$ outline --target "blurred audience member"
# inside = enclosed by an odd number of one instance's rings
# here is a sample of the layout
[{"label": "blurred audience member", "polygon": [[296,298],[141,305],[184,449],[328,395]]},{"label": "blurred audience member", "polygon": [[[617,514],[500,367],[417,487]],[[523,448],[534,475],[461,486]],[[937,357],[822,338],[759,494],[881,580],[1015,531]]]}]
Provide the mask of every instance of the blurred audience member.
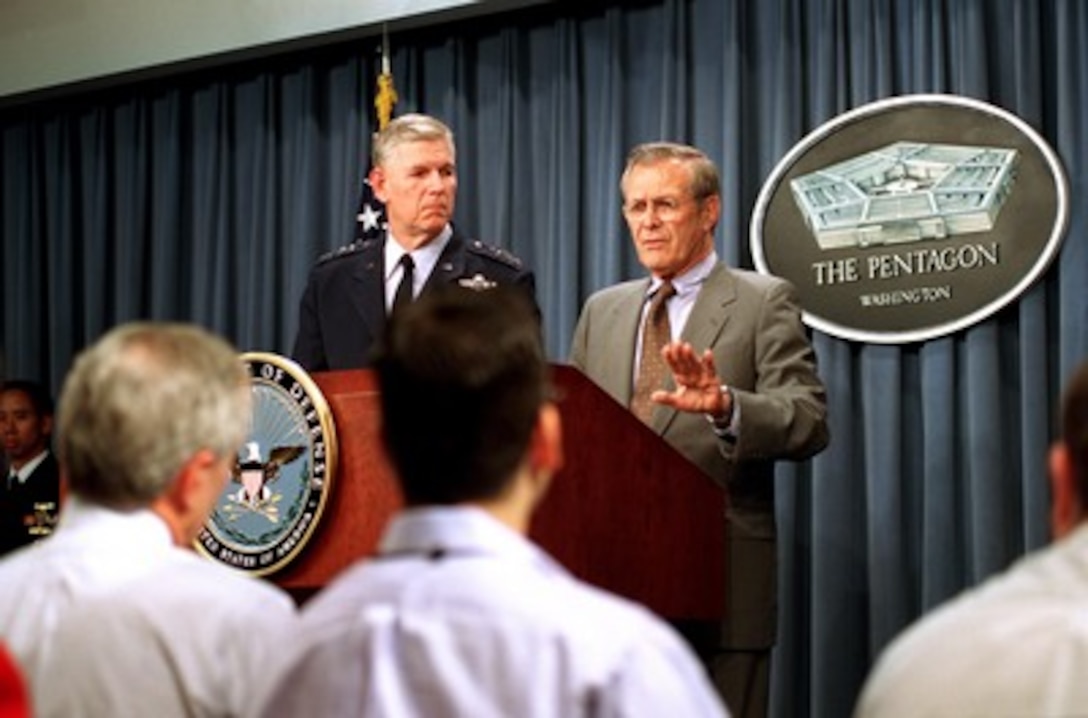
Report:
[{"label": "blurred audience member", "polygon": [[47,390],[39,383],[26,380],[9,380],[0,385],[0,432],[7,471],[0,496],[0,556],[49,535],[55,526],[60,506],[60,475],[58,465],[50,447],[53,424],[53,401]]},{"label": "blurred audience member", "polygon": [[190,547],[225,486],[251,422],[251,391],[247,370],[231,345],[201,329],[185,325],[140,323],[118,327],[80,355],[65,382],[58,413],[58,455],[70,489],[55,536],[0,560],[0,632],[27,676],[37,716],[236,716],[248,708],[293,634],[296,613],[291,599],[278,589],[198,556]]}]

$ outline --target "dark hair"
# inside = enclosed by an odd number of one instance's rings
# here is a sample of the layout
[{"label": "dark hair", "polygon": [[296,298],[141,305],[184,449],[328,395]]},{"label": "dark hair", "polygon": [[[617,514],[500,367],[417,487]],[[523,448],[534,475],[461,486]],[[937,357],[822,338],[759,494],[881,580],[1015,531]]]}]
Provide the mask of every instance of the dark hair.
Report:
[{"label": "dark hair", "polygon": [[1078,493],[1082,506],[1088,507],[1088,361],[1077,369],[1064,391],[1061,414],[1061,438],[1069,453],[1076,478]]},{"label": "dark hair", "polygon": [[501,286],[478,292],[451,284],[425,293],[391,317],[375,356],[383,416],[382,436],[408,505],[449,504],[497,497],[505,488],[525,454],[538,413],[547,395],[547,367],[535,312],[522,291]]},{"label": "dark hair", "polygon": [[36,381],[21,379],[11,379],[3,382],[0,386],[0,394],[10,391],[20,391],[28,397],[38,417],[51,417],[54,413],[54,403],[51,395],[44,385]]}]

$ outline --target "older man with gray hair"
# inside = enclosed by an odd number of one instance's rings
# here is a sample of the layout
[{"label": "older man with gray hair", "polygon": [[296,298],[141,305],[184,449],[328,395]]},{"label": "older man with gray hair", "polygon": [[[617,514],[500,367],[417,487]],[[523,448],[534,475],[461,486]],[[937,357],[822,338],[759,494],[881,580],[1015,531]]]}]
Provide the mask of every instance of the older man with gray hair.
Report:
[{"label": "older man with gray hair", "polygon": [[388,226],[379,238],[360,239],[321,257],[312,271],[300,304],[299,324],[292,356],[308,371],[349,369],[370,366],[370,353],[391,312],[432,288],[453,283],[482,291],[500,285],[515,285],[535,302],[535,277],[522,261],[504,249],[468,237],[452,225],[457,189],[456,153],[452,131],[438,119],[423,114],[407,114],[396,118],[374,137],[369,182],[377,199],[384,203]]},{"label": "older man with gray hair", "polygon": [[58,418],[59,454],[70,492],[53,538],[18,551],[0,563],[0,634],[27,675],[38,716],[240,715],[246,707],[297,620],[291,598],[276,588],[199,557],[190,548],[225,485],[248,430],[252,410],[248,374],[234,347],[205,331],[188,325],[135,323],[111,331],[78,357],[63,387]]}]

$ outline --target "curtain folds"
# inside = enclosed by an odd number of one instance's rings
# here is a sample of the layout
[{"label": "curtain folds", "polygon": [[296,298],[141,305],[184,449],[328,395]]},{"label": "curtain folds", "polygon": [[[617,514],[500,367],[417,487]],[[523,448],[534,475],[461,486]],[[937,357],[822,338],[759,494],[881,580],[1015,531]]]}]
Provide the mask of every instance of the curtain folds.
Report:
[{"label": "curtain folds", "polygon": [[[1088,229],[1082,204],[1088,128],[1088,9],[1078,0],[588,0],[575,6],[557,2],[469,22],[406,31],[391,37],[399,113],[418,110],[445,118],[457,134],[460,186],[456,221],[470,233],[513,250],[535,268],[549,354],[563,360],[580,306],[591,291],[642,274],[620,216],[619,178],[627,150],[637,142],[662,138],[691,142],[706,150],[723,171],[723,214],[717,237],[719,255],[731,264],[751,268],[748,221],[761,184],[792,145],[823,122],[858,105],[897,94],[947,92],[983,99],[1017,114],[1051,142],[1067,169],[1072,210],[1065,244],[1049,270],[1022,298],[984,322],[946,338],[900,346],[863,345],[813,333],[821,373],[828,386],[833,444],[810,462],[779,465],[780,629],[773,685],[776,716],[847,716],[874,657],[904,625],[963,588],[975,584],[1048,540],[1045,459],[1061,384],[1088,352]],[[355,205],[368,162],[377,41],[360,41],[7,109],[0,116],[0,276],[4,289],[0,368],[8,375],[42,378],[57,390],[74,353],[114,323],[140,318],[189,320],[222,332],[243,349],[289,353],[306,274],[319,254],[352,240]]]}]

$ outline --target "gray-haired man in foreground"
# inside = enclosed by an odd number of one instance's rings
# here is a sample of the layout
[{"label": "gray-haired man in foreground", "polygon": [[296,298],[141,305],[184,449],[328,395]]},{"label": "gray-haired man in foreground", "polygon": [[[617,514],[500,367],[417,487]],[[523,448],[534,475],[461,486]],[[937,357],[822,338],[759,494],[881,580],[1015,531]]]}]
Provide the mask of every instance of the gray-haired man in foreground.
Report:
[{"label": "gray-haired man in foreground", "polygon": [[190,547],[224,487],[250,424],[251,405],[248,373],[233,347],[202,329],[180,324],[130,324],[111,331],[78,357],[63,387],[58,418],[59,453],[70,491],[53,537],[17,552],[0,563],[0,634],[27,675],[38,716],[236,716],[246,711],[295,627],[295,609],[285,592],[197,556]]}]

